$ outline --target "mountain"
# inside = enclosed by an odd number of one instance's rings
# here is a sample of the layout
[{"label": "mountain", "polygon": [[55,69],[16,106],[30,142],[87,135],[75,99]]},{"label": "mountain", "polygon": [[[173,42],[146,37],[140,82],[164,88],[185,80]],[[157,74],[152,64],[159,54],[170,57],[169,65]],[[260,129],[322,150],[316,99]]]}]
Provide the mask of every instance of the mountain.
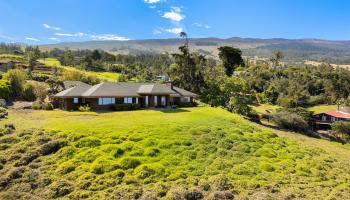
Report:
[{"label": "mountain", "polygon": [[[350,41],[337,41],[314,39],[288,39],[278,38],[268,39],[231,37],[227,39],[213,38],[194,38],[188,39],[192,50],[213,57],[217,57],[217,47],[226,45],[241,48],[244,56],[250,57],[269,58],[274,51],[280,50],[284,52],[287,61],[298,62],[306,60],[323,61],[340,64],[350,64]],[[59,48],[82,49],[100,49],[112,52],[113,53],[130,54],[149,53],[173,53],[178,51],[178,46],[184,43],[182,39],[148,39],[146,40],[114,41],[97,41],[75,42],[70,42],[46,45],[43,45],[42,48]]]}]

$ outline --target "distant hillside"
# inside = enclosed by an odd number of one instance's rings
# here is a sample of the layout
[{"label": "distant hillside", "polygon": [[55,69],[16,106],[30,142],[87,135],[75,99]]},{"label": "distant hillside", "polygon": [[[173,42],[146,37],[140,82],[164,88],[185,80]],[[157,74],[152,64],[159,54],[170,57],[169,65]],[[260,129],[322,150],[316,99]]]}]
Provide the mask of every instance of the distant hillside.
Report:
[{"label": "distant hillside", "polygon": [[[334,41],[314,39],[267,39],[241,38],[235,37],[233,38],[224,39],[214,38],[198,38],[190,39],[190,44],[193,51],[197,51],[208,56],[217,57],[217,47],[225,45],[234,46],[242,49],[244,53],[244,56],[252,57],[257,56],[263,58],[269,58],[273,52],[277,50],[281,50],[285,53],[287,61],[301,61],[306,60],[325,61],[340,64],[350,64],[350,41]],[[147,40],[114,41],[93,41],[81,42],[61,43],[49,45],[43,45],[42,48],[59,48],[82,49],[100,49],[116,53],[127,54],[152,53],[173,53],[178,51],[178,46],[182,44],[184,40],[178,39],[151,39]]]}]

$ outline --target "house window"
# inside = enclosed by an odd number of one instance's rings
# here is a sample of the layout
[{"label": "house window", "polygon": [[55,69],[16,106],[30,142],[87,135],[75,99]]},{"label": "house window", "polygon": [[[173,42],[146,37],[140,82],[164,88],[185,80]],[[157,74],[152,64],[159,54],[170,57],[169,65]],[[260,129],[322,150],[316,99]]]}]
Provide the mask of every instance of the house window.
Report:
[{"label": "house window", "polygon": [[158,104],[158,97],[156,96],[154,96],[154,106],[157,106]]},{"label": "house window", "polygon": [[73,98],[73,103],[75,104],[79,103],[79,98]]},{"label": "house window", "polygon": [[333,122],[337,119],[335,117],[331,117],[331,121]]},{"label": "house window", "polygon": [[133,102],[133,98],[131,97],[124,97],[124,104],[132,104]]},{"label": "house window", "polygon": [[166,105],[166,97],[165,96],[161,96],[161,105],[164,106]]},{"label": "house window", "polygon": [[150,105],[149,104],[149,98],[150,97],[146,96],[145,101],[146,106]]},{"label": "house window", "polygon": [[190,102],[190,97],[183,97],[182,100],[182,102]]},{"label": "house window", "polygon": [[327,121],[327,117],[323,115],[322,117],[322,121]]},{"label": "house window", "polygon": [[115,104],[115,98],[99,98],[98,100],[98,104],[101,105],[108,105]]}]

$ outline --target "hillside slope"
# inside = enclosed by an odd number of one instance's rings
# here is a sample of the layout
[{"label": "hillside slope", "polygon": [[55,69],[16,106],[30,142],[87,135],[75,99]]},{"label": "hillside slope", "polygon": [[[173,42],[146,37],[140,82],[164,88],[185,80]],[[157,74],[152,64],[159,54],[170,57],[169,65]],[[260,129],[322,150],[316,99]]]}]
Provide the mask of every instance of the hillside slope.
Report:
[{"label": "hillside slope", "polygon": [[[233,196],[238,199],[276,198],[285,199],[295,198],[316,199],[350,199],[350,146],[343,147],[326,141],[320,145],[314,145],[314,139],[296,138],[289,133],[284,133],[290,138],[279,137],[271,131],[263,129],[235,115],[220,109],[201,107],[202,108],[182,109],[170,111],[146,111],[91,113],[56,111],[10,111],[9,119],[0,122],[1,124],[14,123],[16,132],[0,136],[0,199],[36,199],[67,198],[72,199],[91,198],[95,199],[170,198],[229,198]],[[331,151],[342,152],[336,155]]]},{"label": "hillside slope", "polygon": [[[194,38],[189,40],[192,50],[196,51],[208,56],[217,57],[218,52],[217,47],[226,45],[241,48],[244,56],[252,57],[257,56],[261,58],[270,58],[274,51],[281,50],[286,54],[286,61],[293,62],[298,62],[306,60],[323,61],[338,64],[350,64],[349,54],[350,55],[350,41],[334,41],[314,39],[269,39],[241,38],[235,37],[233,38],[224,39],[216,38]],[[183,40],[179,39],[151,39],[147,40],[113,41],[93,41],[81,42],[61,43],[49,45],[43,45],[42,48],[55,48],[88,49],[100,49],[116,53],[128,54],[149,53],[173,53],[178,51],[178,46],[183,44]]]}]

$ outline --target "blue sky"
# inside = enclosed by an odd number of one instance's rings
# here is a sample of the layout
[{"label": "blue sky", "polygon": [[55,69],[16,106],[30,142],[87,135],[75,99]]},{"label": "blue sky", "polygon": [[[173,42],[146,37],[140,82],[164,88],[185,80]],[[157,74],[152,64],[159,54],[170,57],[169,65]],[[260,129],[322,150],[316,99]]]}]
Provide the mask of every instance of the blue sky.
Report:
[{"label": "blue sky", "polygon": [[179,32],[186,31],[190,37],[217,37],[221,38],[238,37],[271,38],[315,38],[337,40],[350,40],[350,1],[344,0],[29,0],[0,0],[0,41],[7,42],[21,42],[31,44],[42,44],[73,41],[102,40],[118,40],[178,37]]}]

